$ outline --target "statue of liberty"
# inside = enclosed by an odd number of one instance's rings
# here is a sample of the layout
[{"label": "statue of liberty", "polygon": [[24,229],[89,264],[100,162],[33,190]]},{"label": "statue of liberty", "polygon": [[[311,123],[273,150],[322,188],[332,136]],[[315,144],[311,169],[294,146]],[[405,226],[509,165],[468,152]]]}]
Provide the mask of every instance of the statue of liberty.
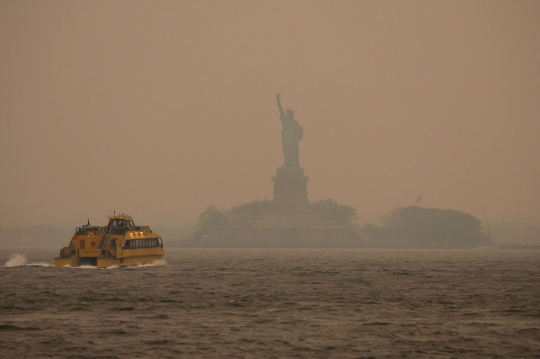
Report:
[{"label": "statue of liberty", "polygon": [[283,152],[284,156],[284,164],[283,168],[300,168],[299,163],[299,142],[303,136],[303,127],[299,125],[295,119],[293,110],[288,109],[284,113],[280,100],[280,95],[278,92],[276,95],[277,102],[280,112],[280,120],[283,126],[281,131]]}]

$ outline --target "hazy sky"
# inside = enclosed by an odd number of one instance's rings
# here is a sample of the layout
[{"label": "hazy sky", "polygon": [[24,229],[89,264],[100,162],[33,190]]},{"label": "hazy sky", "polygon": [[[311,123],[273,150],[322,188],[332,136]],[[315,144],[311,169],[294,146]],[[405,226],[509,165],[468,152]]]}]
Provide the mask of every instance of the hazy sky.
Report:
[{"label": "hazy sky", "polygon": [[283,164],[279,115],[274,96],[279,90],[284,107],[294,109],[297,121],[304,126],[304,137],[300,144],[300,163],[309,177],[308,194],[310,201],[331,198],[356,208],[361,221],[375,219],[399,205],[412,205],[421,193],[424,207],[452,208],[483,217],[484,210],[493,218],[522,216],[540,219],[540,1],[44,1],[0,1],[0,227],[42,224],[73,226],[85,223],[88,217],[96,224],[105,224],[105,216],[113,211],[131,213],[139,224],[174,227],[195,221],[198,214],[211,204],[226,208],[258,199],[272,198],[275,169]]}]

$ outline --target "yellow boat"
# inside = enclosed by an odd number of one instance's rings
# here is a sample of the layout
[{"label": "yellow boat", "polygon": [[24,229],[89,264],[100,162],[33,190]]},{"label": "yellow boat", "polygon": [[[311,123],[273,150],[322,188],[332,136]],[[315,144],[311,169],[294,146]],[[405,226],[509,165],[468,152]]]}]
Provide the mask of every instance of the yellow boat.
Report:
[{"label": "yellow boat", "polygon": [[96,266],[102,268],[113,266],[123,267],[151,263],[162,258],[164,254],[163,247],[163,242],[160,236],[151,230],[149,226],[136,226],[131,216],[122,213],[117,215],[107,216],[108,226],[93,226],[89,224],[76,228],[68,246],[61,249],[59,257],[55,258],[55,267],[76,267],[84,265]]}]

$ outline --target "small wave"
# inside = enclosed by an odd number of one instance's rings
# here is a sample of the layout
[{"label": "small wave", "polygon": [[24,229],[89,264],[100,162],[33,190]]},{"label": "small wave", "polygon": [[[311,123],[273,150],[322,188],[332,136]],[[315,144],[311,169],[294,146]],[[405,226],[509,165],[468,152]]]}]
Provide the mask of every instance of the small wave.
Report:
[{"label": "small wave", "polygon": [[117,265],[112,265],[106,268],[107,269],[116,269],[121,268]]},{"label": "small wave", "polygon": [[75,268],[84,269],[98,269],[98,267],[97,266],[87,265],[81,265]]},{"label": "small wave", "polygon": [[50,263],[41,262],[39,263],[33,263],[27,264],[27,266],[31,266],[46,267],[54,267],[54,265]]},{"label": "small wave", "polygon": [[7,262],[5,263],[4,267],[8,267],[27,266],[45,267],[49,267],[53,266],[52,264],[43,262],[35,263],[28,263],[26,256],[23,254],[14,254],[9,257],[9,258]]},{"label": "small wave", "polygon": [[15,326],[13,325],[0,325],[0,331],[24,331],[39,330],[39,328],[33,327],[24,328]]},{"label": "small wave", "polygon": [[167,263],[165,260],[159,259],[161,260],[155,260],[151,263],[143,264],[139,263],[135,266],[138,267],[145,267],[162,266],[167,265]]}]

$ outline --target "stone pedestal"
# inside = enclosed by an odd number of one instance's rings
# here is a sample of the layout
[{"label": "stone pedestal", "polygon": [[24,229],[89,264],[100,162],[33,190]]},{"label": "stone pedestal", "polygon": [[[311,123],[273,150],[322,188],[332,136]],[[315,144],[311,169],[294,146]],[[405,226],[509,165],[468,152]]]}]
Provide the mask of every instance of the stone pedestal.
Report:
[{"label": "stone pedestal", "polygon": [[304,170],[299,167],[293,167],[291,168],[285,167],[278,168],[276,176],[271,178],[274,182],[274,187],[273,200],[276,204],[280,213],[287,214],[295,214],[297,215],[310,213],[310,204],[307,195],[307,181],[310,179],[304,175]]}]

